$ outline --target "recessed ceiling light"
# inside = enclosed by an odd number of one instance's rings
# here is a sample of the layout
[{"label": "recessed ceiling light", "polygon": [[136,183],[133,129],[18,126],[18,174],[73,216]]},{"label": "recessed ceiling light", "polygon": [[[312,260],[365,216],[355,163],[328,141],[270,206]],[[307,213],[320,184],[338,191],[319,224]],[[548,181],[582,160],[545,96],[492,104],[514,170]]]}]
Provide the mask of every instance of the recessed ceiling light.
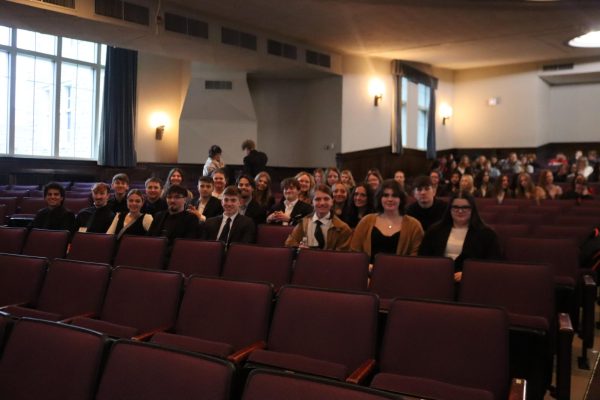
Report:
[{"label": "recessed ceiling light", "polygon": [[600,31],[592,31],[588,33],[577,37],[572,39],[568,42],[569,46],[575,47],[586,48],[600,48]]}]

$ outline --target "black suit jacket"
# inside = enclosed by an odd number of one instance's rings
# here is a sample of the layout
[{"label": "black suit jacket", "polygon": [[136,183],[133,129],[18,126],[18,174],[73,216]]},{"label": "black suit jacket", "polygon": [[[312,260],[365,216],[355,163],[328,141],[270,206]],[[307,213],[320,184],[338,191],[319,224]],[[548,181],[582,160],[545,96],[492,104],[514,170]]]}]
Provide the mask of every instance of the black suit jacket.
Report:
[{"label": "black suit jacket", "polygon": [[[167,211],[163,211],[156,214],[148,232],[148,236],[164,236],[168,238],[169,244],[173,243],[174,239],[179,238],[197,238],[199,235],[199,224],[196,216],[186,211],[172,215]],[[172,227],[171,229],[167,229],[166,225]]]},{"label": "black suit jacket", "polygon": [[268,159],[267,155],[263,152],[255,150],[251,150],[250,152],[243,160],[244,167],[243,168],[243,172],[253,177],[257,175],[259,172],[264,171],[267,163]]},{"label": "black suit jacket", "polygon": [[[211,196],[204,209],[203,214],[207,219],[221,215],[223,213],[223,209],[221,203],[219,199],[213,196]],[[201,198],[197,198],[192,201],[192,205],[197,208],[199,203],[200,199]]]},{"label": "black suit jacket", "polygon": [[[463,263],[465,259],[489,259],[496,260],[501,258],[501,251],[497,234],[494,230],[484,225],[478,228],[470,227],[465,238],[461,254],[456,259],[454,263],[456,271],[461,271]],[[419,255],[430,256],[444,256],[448,239],[452,226],[440,223],[436,223],[426,232],[419,250]]]},{"label": "black suit jacket", "polygon": [[[298,200],[294,206],[290,215],[291,221],[290,219],[289,225],[295,225],[304,217],[311,214],[313,211],[313,207],[305,202]],[[281,202],[276,205],[272,208],[270,213],[277,211],[285,212],[285,204],[283,199]],[[277,224],[281,224],[281,222],[271,222]]]},{"label": "black suit jacket", "polygon": [[[232,223],[229,236],[229,243],[237,242],[242,243],[255,243],[256,230],[255,225],[252,219],[244,215],[238,214]],[[203,233],[202,238],[206,240],[217,240],[217,236],[224,217],[225,216],[221,215],[220,216],[209,218],[205,221],[203,228]]]},{"label": "black suit jacket", "polygon": [[266,210],[261,206],[254,199],[250,199],[252,200],[247,204],[246,210],[244,214],[246,217],[250,217],[254,222],[255,226],[266,222]]}]

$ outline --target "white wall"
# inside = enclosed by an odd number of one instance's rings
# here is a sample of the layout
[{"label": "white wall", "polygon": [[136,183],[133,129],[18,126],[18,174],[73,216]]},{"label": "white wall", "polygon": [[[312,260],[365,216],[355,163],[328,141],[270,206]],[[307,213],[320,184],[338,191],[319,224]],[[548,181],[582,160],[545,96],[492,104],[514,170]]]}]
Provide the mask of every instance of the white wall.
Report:
[{"label": "white wall", "polygon": [[[268,154],[270,166],[309,167],[335,165],[335,154],[340,151],[341,141],[341,78],[336,77],[310,79],[272,79],[256,78],[248,81],[258,123],[257,147]],[[327,144],[331,147],[326,149]]]},{"label": "white wall", "polygon": [[[179,132],[178,121],[182,105],[182,92],[189,77],[186,72],[188,63],[184,61],[145,53],[138,51],[137,113],[137,125],[135,141],[138,162],[151,162],[174,163],[178,162],[178,153]],[[168,120],[162,141],[155,140],[155,132],[156,126],[152,126],[151,120],[152,115],[157,112],[166,113]]]},{"label": "white wall", "polygon": [[565,86],[554,86],[550,88],[550,95],[548,121],[549,121],[548,142],[596,142],[600,141],[600,114],[599,110],[600,98],[600,83],[594,84],[584,84]]},{"label": "white wall", "polygon": [[[537,76],[538,71],[535,65],[526,65],[459,71],[455,73],[454,90],[453,147],[459,148],[498,147],[519,147],[538,146],[546,141],[546,121],[547,116],[548,86]],[[500,97],[500,104],[493,107],[487,105],[487,100],[493,97]]]}]

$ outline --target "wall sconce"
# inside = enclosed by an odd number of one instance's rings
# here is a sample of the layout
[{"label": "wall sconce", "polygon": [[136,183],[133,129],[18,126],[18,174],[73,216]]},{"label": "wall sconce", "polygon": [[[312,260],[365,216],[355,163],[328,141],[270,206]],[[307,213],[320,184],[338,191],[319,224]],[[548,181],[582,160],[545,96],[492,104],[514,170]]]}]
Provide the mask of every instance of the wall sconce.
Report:
[{"label": "wall sconce", "polygon": [[440,106],[440,114],[442,118],[442,124],[445,125],[447,120],[451,118],[453,114],[453,110],[451,106],[446,103],[442,103]]},{"label": "wall sconce", "polygon": [[155,140],[162,140],[166,127],[170,125],[170,118],[166,113],[162,112],[153,112],[149,117],[150,127],[155,127]]},{"label": "wall sconce", "polygon": [[369,85],[369,93],[374,99],[374,106],[377,107],[382,100],[385,86],[382,80],[377,78],[374,78],[370,80]]},{"label": "wall sconce", "polygon": [[165,125],[161,125],[157,127],[156,128],[155,135],[155,139],[158,140],[162,140],[165,128]]}]

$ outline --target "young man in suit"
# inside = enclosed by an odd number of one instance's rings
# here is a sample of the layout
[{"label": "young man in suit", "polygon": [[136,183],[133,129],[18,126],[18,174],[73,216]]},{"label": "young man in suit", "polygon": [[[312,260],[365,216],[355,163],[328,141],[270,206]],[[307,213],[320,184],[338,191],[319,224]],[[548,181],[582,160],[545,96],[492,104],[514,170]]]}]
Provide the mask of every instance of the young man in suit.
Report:
[{"label": "young man in suit", "polygon": [[198,181],[198,185],[199,197],[193,200],[191,204],[188,208],[188,211],[196,216],[200,222],[204,222],[208,218],[214,217],[223,214],[223,209],[221,205],[221,201],[212,195],[214,187],[212,178],[209,176],[201,176]]},{"label": "young man in suit", "polygon": [[218,240],[223,241],[227,245],[233,242],[248,243],[254,243],[256,234],[255,229],[255,225],[252,218],[239,214],[241,194],[239,190],[234,186],[229,186],[224,190],[222,202],[223,215],[215,217],[209,218],[205,221],[203,228],[203,238],[207,240]]},{"label": "young man in suit", "polygon": [[254,179],[248,175],[241,175],[237,181],[237,187],[240,193],[240,202],[239,213],[251,218],[257,226],[258,225],[266,222],[266,211],[257,201],[253,199],[253,194],[255,187]]},{"label": "young man in suit", "polygon": [[268,216],[266,222],[271,223],[284,225],[296,225],[299,220],[313,212],[312,206],[299,200],[300,184],[295,178],[286,178],[281,183],[281,187],[284,197],[281,202],[272,208],[271,212]]},{"label": "young man in suit", "polygon": [[314,213],[301,219],[287,239],[285,243],[286,247],[315,248],[329,250],[350,250],[350,243],[352,235],[352,229],[332,212],[333,202],[333,196],[331,190],[328,186],[321,184],[315,190],[313,199]]}]

